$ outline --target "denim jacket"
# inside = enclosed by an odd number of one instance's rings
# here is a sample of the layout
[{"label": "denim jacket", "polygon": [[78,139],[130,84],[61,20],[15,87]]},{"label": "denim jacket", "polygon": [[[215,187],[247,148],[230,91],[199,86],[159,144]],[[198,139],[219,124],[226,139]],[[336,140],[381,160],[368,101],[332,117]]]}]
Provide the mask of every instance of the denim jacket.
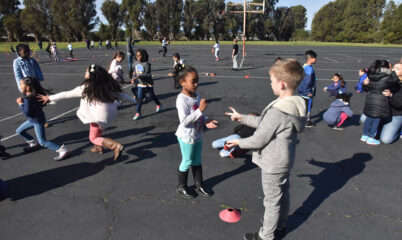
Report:
[{"label": "denim jacket", "polygon": [[25,77],[30,77],[35,78],[40,81],[43,81],[44,79],[43,75],[38,63],[37,63],[35,59],[31,58],[27,59],[21,58],[23,57],[19,57],[14,60],[13,65],[14,73],[18,88],[21,93],[20,84],[20,80]]}]

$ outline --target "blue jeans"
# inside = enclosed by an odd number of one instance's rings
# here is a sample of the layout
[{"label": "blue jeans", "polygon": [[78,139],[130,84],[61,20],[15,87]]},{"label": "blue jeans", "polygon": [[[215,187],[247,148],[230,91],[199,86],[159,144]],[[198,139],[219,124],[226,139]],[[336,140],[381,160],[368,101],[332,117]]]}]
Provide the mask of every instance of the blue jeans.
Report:
[{"label": "blue jeans", "polygon": [[[239,135],[235,134],[228,136],[224,138],[218,139],[212,142],[212,147],[216,149],[221,148],[223,148],[226,142],[230,140],[236,139],[240,139],[241,138]],[[231,149],[227,151],[228,150],[222,149],[220,152],[221,156],[226,157],[228,157],[232,151],[239,147],[234,147],[236,148],[231,148]]]},{"label": "blue jeans", "polygon": [[368,137],[374,138],[376,135],[381,119],[382,118],[374,118],[367,116],[366,117],[366,118],[363,131],[363,135],[370,136]]},{"label": "blue jeans", "polygon": [[35,131],[36,136],[41,146],[49,149],[54,151],[59,150],[60,146],[52,142],[48,141],[47,140],[46,138],[44,124],[42,123],[33,123],[28,120],[22,124],[17,128],[16,133],[22,137],[27,141],[30,141],[35,139],[25,131],[33,127]]},{"label": "blue jeans", "polygon": [[383,143],[388,144],[389,144],[393,142],[399,138],[401,133],[402,127],[402,115],[398,115],[400,116],[391,116],[393,117],[389,119],[390,121],[384,125],[382,129],[380,138]]},{"label": "blue jeans", "polygon": [[151,95],[150,96],[154,101],[157,105],[159,105],[161,104],[156,96],[155,96],[153,87],[140,87],[139,85],[137,94],[138,99],[137,106],[137,113],[141,113],[142,102],[144,97],[145,97],[145,91],[149,91],[147,92]]}]

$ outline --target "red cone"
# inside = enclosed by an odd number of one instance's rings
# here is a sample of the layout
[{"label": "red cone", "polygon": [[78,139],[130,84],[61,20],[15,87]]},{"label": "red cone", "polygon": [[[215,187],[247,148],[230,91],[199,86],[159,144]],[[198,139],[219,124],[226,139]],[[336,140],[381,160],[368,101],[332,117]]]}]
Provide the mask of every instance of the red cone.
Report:
[{"label": "red cone", "polygon": [[228,209],[222,210],[219,215],[219,216],[221,220],[226,222],[233,223],[240,221],[241,217],[241,213],[237,209],[229,208]]},{"label": "red cone", "polygon": [[250,76],[248,75],[246,75],[245,78],[250,78]]}]

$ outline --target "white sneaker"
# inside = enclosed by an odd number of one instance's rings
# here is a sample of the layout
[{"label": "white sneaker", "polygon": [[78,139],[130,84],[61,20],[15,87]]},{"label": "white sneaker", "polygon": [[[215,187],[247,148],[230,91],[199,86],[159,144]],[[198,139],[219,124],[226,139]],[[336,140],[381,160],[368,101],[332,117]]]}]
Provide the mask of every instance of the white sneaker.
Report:
[{"label": "white sneaker", "polygon": [[60,148],[55,151],[59,153],[60,154],[53,159],[57,161],[59,160],[62,160],[68,157],[69,155],[69,151],[65,145],[63,144]]}]

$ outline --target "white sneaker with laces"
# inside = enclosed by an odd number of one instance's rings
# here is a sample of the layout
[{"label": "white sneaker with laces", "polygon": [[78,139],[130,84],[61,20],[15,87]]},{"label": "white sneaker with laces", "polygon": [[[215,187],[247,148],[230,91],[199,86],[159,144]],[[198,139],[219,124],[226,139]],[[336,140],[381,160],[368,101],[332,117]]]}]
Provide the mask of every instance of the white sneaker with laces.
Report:
[{"label": "white sneaker with laces", "polygon": [[68,157],[69,155],[69,151],[65,145],[63,144],[60,148],[55,151],[59,153],[60,154],[53,159],[55,160],[62,160]]}]

